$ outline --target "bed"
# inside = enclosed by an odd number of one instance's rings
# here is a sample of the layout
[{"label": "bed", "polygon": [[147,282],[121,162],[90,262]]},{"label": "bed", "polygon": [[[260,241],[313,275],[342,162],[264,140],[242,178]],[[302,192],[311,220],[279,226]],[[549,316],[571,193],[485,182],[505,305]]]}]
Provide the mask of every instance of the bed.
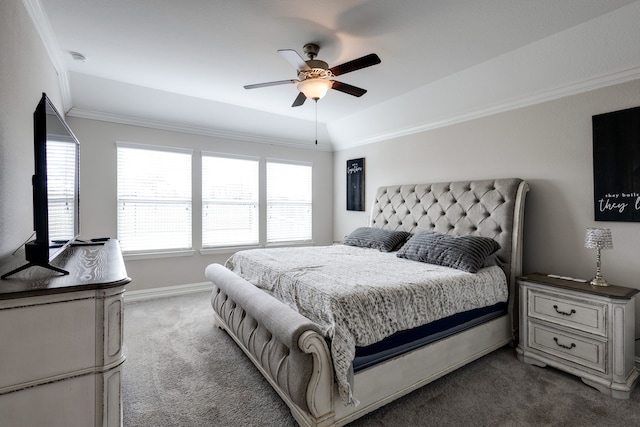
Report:
[{"label": "bed", "polygon": [[[386,186],[378,189],[371,211],[369,226],[354,231],[340,244],[327,247],[298,248],[294,250],[281,248],[237,252],[225,265],[213,264],[204,272],[214,286],[211,300],[216,325],[227,331],[289,407],[293,416],[301,426],[338,426],[346,424],[518,338],[516,277],[521,274],[523,217],[525,196],[529,188],[525,180],[505,179]],[[366,275],[349,262],[364,264],[365,257],[382,269]],[[464,284],[464,292],[456,291],[449,298],[442,293],[450,287],[444,276]],[[442,257],[451,244],[457,250],[462,243],[465,253],[463,257]],[[361,294],[351,290],[369,287],[373,300],[360,304]],[[379,304],[385,309],[369,319],[365,312]],[[341,272],[363,277],[359,282],[349,283],[349,276]],[[395,282],[409,281],[410,292]],[[379,233],[397,240],[386,239],[380,247]],[[362,314],[354,315],[358,305],[364,306]],[[381,318],[390,318],[391,326],[386,326]],[[469,288],[478,289],[479,294],[470,294]],[[324,296],[330,290],[341,295]],[[388,278],[378,271],[390,271]]]}]

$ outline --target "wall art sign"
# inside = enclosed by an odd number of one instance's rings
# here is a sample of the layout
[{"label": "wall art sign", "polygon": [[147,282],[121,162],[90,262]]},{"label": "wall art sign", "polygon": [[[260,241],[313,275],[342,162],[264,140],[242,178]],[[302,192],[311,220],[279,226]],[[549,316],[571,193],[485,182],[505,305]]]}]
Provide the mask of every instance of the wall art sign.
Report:
[{"label": "wall art sign", "polygon": [[364,158],[347,160],[347,210],[358,211],[365,211],[364,202],[364,189],[365,185],[364,178]]},{"label": "wall art sign", "polygon": [[593,136],[594,199],[595,221],[611,221],[640,222],[640,107],[628,109],[592,116]]}]

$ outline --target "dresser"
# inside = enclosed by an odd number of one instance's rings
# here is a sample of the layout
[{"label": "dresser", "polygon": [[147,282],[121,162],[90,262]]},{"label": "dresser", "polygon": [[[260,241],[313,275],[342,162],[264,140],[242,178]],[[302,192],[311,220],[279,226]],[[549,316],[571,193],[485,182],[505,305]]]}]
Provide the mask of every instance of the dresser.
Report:
[{"label": "dresser", "polygon": [[[102,245],[74,246],[68,249],[52,263],[70,273],[63,275],[41,267],[32,267],[0,282],[0,425],[15,427],[28,426],[67,427],[108,426],[122,426],[121,383],[121,370],[125,357],[123,351],[123,295],[125,286],[129,281],[117,240],[110,240]],[[15,257],[4,261],[0,268],[0,275],[24,263],[23,257]]]},{"label": "dresser", "polygon": [[582,282],[535,273],[519,278],[520,294],[520,340],[517,352],[519,359],[525,362],[543,367],[548,365],[580,377],[583,382],[614,398],[628,399],[637,382],[639,374],[635,366],[635,296],[640,290],[619,286],[598,287]]}]

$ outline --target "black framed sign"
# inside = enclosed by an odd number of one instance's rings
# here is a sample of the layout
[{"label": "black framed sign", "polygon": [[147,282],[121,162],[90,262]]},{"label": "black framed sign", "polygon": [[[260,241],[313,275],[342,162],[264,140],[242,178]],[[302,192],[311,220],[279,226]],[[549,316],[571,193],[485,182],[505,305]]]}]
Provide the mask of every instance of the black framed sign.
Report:
[{"label": "black framed sign", "polygon": [[365,184],[364,179],[364,158],[347,160],[347,210],[358,211],[365,211],[364,202],[364,188]]},{"label": "black framed sign", "polygon": [[640,222],[640,107],[628,109],[592,116],[593,136],[594,203],[595,221],[613,221]]}]

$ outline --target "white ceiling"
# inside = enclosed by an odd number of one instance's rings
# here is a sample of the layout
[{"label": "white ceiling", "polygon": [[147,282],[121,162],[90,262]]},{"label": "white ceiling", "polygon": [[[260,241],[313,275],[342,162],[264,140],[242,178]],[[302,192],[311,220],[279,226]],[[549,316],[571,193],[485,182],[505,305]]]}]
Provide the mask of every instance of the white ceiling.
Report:
[{"label": "white ceiling", "polygon": [[[304,43],[315,42],[322,46],[318,57],[333,66],[370,53],[378,54],[383,63],[336,78],[369,91],[359,99],[334,90],[317,103],[320,148],[339,149],[438,126],[634,78],[640,77],[640,1],[624,0],[312,0],[23,0],[32,14],[66,89],[64,104],[70,115],[273,143],[312,146],[315,135],[316,106],[309,99],[302,107],[290,107],[298,92],[294,84],[247,90],[245,84],[296,78],[296,70],[277,53],[277,49],[294,48],[301,54]],[[71,50],[87,56],[85,63],[72,60]]]}]

